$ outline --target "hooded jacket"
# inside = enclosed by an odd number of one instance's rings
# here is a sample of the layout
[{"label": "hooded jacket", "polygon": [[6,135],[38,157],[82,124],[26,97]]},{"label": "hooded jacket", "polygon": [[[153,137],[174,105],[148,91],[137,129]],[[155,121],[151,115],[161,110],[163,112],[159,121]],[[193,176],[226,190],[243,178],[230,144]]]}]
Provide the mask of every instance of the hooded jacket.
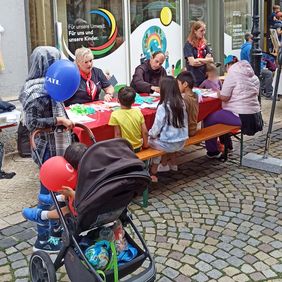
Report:
[{"label": "hooded jacket", "polygon": [[222,102],[222,108],[236,114],[251,114],[255,113],[260,112],[260,107],[259,103],[258,98],[260,83],[258,78],[255,74],[251,66],[247,61],[243,60],[238,62],[231,66],[225,79],[221,93],[222,96],[226,96],[231,98],[226,102]]},{"label": "hooded jacket", "polygon": [[162,67],[156,70],[153,70],[150,65],[150,61],[148,60],[142,64],[137,67],[136,68],[130,86],[134,88],[136,92],[143,93],[149,93],[154,92],[151,90],[151,86],[159,86],[159,82],[162,77],[167,75],[166,70]]},{"label": "hooded jacket", "polygon": [[245,60],[249,62],[250,62],[250,52],[252,47],[252,43],[250,42],[246,42],[241,46],[240,59],[241,60]]}]

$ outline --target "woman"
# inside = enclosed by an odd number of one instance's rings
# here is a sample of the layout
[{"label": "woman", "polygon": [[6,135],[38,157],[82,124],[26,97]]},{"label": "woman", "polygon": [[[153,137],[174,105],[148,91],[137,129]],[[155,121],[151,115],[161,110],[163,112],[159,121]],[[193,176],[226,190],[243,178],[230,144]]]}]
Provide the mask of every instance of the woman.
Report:
[{"label": "woman", "polygon": [[149,93],[158,92],[159,94],[160,90],[159,85],[161,78],[167,75],[166,71],[162,66],[165,60],[165,55],[162,51],[158,51],[154,53],[153,53],[150,59],[151,60],[147,60],[142,64],[137,67],[136,68],[130,86],[135,89],[136,92],[143,93]]},{"label": "woman", "polygon": [[207,42],[205,38],[206,26],[203,21],[197,21],[192,24],[190,33],[184,46],[184,56],[186,60],[186,67],[187,71],[191,71],[195,78],[195,86],[199,86],[206,78],[206,64],[213,62],[213,60],[210,49],[207,45]]},{"label": "woman", "polygon": [[104,74],[102,70],[93,66],[93,61],[94,57],[90,49],[84,47],[78,48],[75,52],[75,61],[80,71],[81,81],[79,87],[77,91],[69,100],[65,101],[65,105],[69,106],[76,103],[81,104],[99,100],[99,95],[102,89],[103,89],[105,93],[104,100],[108,102],[111,101],[114,93],[114,89]]},{"label": "woman", "polygon": [[[236,56],[229,55],[224,61],[225,66],[227,73],[221,92],[218,90],[218,97],[222,102],[222,109],[209,115],[204,121],[204,127],[207,127],[216,124],[222,123],[237,126],[241,126],[242,134],[253,135],[262,129],[263,123],[260,110],[261,111],[258,99],[260,84],[258,77],[255,74],[250,64],[244,60],[239,62]],[[215,138],[210,140],[206,141],[207,157],[212,158],[220,158],[221,154],[218,150],[217,143],[217,138]],[[228,143],[228,149],[233,150],[231,140]]]},{"label": "woman", "polygon": [[[34,49],[30,58],[31,64],[29,73],[19,98],[23,108],[25,124],[30,132],[32,132],[36,129],[52,128],[59,125],[62,125],[68,129],[72,129],[75,125],[66,116],[63,104],[55,101],[49,96],[44,87],[45,81],[45,76],[49,67],[56,61],[60,59],[60,53],[56,48],[47,46],[41,46]],[[42,163],[52,156],[59,155],[63,155],[65,150],[71,142],[71,137],[69,131],[64,131],[62,132],[43,132],[39,134],[35,140],[38,152],[38,156],[33,155],[34,161],[38,164]],[[38,224],[37,229],[38,234],[37,239],[34,245],[34,250],[42,250],[51,253],[59,252],[61,245],[59,238],[50,237],[49,230],[49,225],[39,226]],[[50,206],[44,203],[39,202],[37,207],[43,210],[48,210]],[[40,190],[40,194],[49,194],[49,192],[41,183]]]}]

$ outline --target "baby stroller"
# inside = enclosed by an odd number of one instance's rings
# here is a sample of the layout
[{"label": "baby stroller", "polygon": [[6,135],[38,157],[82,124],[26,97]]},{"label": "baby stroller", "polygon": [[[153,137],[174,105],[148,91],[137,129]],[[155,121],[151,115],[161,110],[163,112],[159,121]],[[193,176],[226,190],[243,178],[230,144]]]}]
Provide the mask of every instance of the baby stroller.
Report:
[{"label": "baby stroller", "polygon": [[[85,126],[77,123],[76,126],[82,127],[94,142],[85,153],[79,163],[78,176],[74,206],[77,213],[77,217],[69,216],[64,216],[59,208],[59,204],[54,193],[50,192],[58,212],[63,229],[63,233],[62,237],[63,245],[54,263],[52,261],[48,254],[42,251],[37,251],[33,253],[30,259],[29,268],[31,281],[42,282],[52,282],[56,281],[56,272],[61,266],[65,265],[67,273],[71,281],[87,282],[92,281],[117,281],[116,274],[114,269],[104,271],[104,277],[99,275],[87,259],[81,247],[81,243],[87,233],[86,237],[90,238],[100,227],[115,221],[119,219],[125,228],[125,238],[137,251],[137,256],[130,261],[118,266],[118,279],[125,277],[122,281],[154,281],[156,272],[154,262],[144,241],[133,222],[128,212],[127,207],[135,196],[142,193],[150,183],[150,178],[144,167],[144,163],[137,158],[129,142],[124,139],[112,139],[95,143],[95,139],[91,131]],[[127,226],[138,239],[139,243],[135,242],[129,234]],[[38,130],[32,134],[31,140],[33,149],[35,148],[34,137],[38,132]],[[143,265],[143,270],[135,275],[132,273]]]}]

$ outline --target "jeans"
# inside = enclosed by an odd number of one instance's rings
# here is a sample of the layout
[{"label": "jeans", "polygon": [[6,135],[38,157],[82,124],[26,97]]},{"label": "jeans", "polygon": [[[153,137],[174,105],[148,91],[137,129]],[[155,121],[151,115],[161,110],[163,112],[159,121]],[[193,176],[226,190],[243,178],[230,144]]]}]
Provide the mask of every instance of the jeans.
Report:
[{"label": "jeans", "polygon": [[[223,124],[232,125],[237,126],[235,125],[241,126],[241,122],[240,117],[233,114],[232,112],[225,110],[222,109],[211,114],[204,120],[204,127],[206,127],[217,124]],[[217,138],[214,138],[209,140],[205,141],[207,151],[211,153],[218,152],[217,142]]]}]

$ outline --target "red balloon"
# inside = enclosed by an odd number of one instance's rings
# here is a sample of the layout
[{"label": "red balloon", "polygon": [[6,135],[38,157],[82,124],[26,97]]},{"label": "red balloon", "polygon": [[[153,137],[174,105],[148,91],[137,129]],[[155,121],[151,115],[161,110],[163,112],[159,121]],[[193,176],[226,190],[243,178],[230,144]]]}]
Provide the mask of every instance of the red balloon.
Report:
[{"label": "red balloon", "polygon": [[50,191],[57,192],[63,189],[62,186],[67,186],[73,189],[75,189],[77,182],[77,171],[61,156],[56,156],[50,158],[44,162],[40,169],[40,180],[45,187]]}]

